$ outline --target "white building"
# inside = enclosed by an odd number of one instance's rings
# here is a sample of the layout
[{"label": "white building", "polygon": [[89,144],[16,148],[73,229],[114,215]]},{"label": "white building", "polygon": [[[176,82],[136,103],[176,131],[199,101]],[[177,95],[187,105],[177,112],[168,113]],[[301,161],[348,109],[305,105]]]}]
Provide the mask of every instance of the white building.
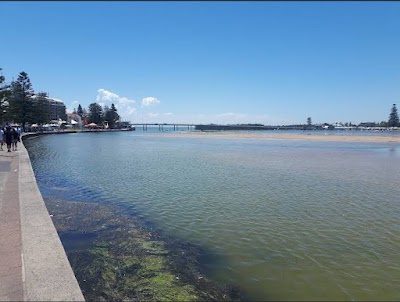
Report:
[{"label": "white building", "polygon": [[[48,100],[49,110],[49,120],[55,120],[64,119],[65,121],[66,113],[66,107],[63,101],[62,101],[58,99],[46,97],[47,102]],[[37,95],[33,95],[32,97],[33,99],[37,98]]]},{"label": "white building", "polygon": [[80,115],[76,113],[71,113],[67,114],[67,123],[72,125],[74,127],[72,128],[77,128],[81,129],[83,125],[83,121]]}]

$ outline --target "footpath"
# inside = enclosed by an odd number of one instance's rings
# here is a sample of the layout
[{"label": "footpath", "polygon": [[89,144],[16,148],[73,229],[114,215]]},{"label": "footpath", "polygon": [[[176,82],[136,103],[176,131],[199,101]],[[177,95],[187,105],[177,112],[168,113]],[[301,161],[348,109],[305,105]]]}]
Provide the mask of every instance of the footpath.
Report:
[{"label": "footpath", "polygon": [[17,151],[8,152],[5,145],[0,153],[0,301],[85,301],[56,230],[39,191],[27,151],[21,141]]}]

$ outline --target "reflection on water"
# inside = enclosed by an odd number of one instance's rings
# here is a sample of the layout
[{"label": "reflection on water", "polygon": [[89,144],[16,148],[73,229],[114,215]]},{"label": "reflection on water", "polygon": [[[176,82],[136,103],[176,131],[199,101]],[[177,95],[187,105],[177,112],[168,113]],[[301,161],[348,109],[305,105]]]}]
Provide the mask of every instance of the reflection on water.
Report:
[{"label": "reflection on water", "polygon": [[209,268],[209,273],[217,280],[237,283],[249,293],[252,299],[271,300],[398,300],[400,293],[398,285],[400,281],[400,224],[398,219],[400,212],[399,195],[400,163],[399,148],[396,144],[243,139],[220,139],[180,137],[139,132],[118,133],[55,135],[25,140],[42,195],[62,196],[70,200],[122,203],[167,233],[208,247],[217,256],[225,259],[219,266]]}]

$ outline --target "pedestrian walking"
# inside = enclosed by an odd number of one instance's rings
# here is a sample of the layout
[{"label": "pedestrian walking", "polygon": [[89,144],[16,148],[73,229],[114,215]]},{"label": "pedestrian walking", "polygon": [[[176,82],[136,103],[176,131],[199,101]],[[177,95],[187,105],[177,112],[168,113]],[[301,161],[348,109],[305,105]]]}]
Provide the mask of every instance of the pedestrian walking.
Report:
[{"label": "pedestrian walking", "polygon": [[6,128],[5,135],[4,134],[7,147],[7,151],[10,152],[11,152],[12,138],[13,134],[12,136],[11,126],[10,128],[9,124]]},{"label": "pedestrian walking", "polygon": [[0,150],[3,151],[4,137],[4,130],[2,127],[0,130]]},{"label": "pedestrian walking", "polygon": [[17,145],[19,137],[18,130],[17,132],[16,128],[12,128],[12,145],[13,151],[17,151]]}]

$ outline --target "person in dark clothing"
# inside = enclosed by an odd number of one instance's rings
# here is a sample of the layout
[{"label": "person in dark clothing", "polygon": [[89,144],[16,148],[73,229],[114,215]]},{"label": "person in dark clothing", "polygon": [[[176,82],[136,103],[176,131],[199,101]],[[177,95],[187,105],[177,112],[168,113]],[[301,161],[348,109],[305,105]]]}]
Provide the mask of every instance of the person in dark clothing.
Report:
[{"label": "person in dark clothing", "polygon": [[3,151],[3,146],[5,138],[4,135],[4,128],[1,128],[0,131],[0,150]]},{"label": "person in dark clothing", "polygon": [[12,137],[13,137],[11,129],[11,127],[9,126],[6,127],[5,136],[5,141],[7,146],[8,152],[11,152]]},{"label": "person in dark clothing", "polygon": [[14,128],[12,128],[12,145],[13,151],[16,151],[17,149],[17,144],[19,136],[19,135],[18,131]]}]

